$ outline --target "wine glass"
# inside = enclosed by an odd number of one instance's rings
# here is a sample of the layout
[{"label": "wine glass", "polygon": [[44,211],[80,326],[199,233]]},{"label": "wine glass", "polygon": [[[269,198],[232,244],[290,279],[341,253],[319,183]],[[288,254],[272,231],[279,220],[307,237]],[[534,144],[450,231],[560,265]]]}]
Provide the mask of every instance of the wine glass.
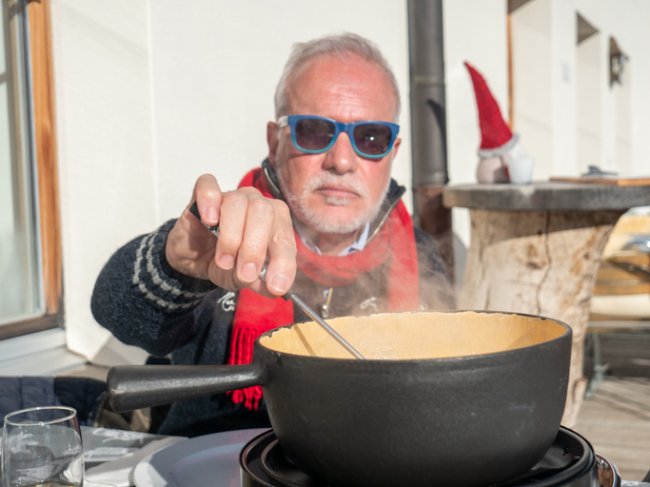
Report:
[{"label": "wine glass", "polygon": [[2,440],[2,477],[4,487],[82,487],[84,472],[83,450],[80,430],[75,409],[62,406],[49,406],[18,410],[5,416]]}]

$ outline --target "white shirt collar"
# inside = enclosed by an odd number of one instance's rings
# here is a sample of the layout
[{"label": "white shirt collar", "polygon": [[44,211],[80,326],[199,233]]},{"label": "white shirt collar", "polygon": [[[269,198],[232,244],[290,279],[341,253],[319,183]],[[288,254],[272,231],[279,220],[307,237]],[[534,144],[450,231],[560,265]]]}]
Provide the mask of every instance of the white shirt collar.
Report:
[{"label": "white shirt collar", "polygon": [[[342,256],[363,250],[368,242],[370,224],[366,223],[357,240],[342,250],[338,255]],[[318,254],[322,254],[319,248],[305,236],[301,229],[301,225],[296,225],[296,230],[303,243],[311,250]]]}]

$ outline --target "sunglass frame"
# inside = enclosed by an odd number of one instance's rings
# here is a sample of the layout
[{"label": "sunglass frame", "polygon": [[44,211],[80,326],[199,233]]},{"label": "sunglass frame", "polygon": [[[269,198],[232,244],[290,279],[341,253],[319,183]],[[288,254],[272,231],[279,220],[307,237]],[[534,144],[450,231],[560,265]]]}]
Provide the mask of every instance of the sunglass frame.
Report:
[{"label": "sunglass frame", "polygon": [[[330,118],[314,115],[286,115],[279,118],[276,123],[282,128],[287,125],[290,127],[291,140],[295,148],[305,153],[312,154],[318,154],[326,152],[335,144],[340,134],[344,131],[348,136],[349,140],[356,154],[363,158],[374,159],[381,159],[387,156],[392,150],[399,131],[399,125],[391,122],[372,120],[365,120],[348,123],[341,122]],[[329,143],[323,149],[308,149],[301,146],[298,142],[296,136],[296,125],[303,120],[321,120],[333,124],[335,131]],[[376,124],[389,128],[390,132],[390,139],[387,150],[380,154],[370,154],[360,150],[356,143],[354,135],[354,131],[359,125]]]}]

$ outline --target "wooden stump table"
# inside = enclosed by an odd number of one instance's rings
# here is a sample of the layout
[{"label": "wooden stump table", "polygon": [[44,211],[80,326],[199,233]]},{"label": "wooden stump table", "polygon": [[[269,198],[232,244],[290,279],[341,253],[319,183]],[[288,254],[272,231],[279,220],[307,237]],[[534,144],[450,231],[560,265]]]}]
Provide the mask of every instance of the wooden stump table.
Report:
[{"label": "wooden stump table", "polygon": [[463,282],[458,298],[458,309],[509,311],[545,316],[565,322],[573,328],[572,358],[566,405],[562,423],[570,427],[575,424],[586,386],[583,370],[583,348],[588,322],[591,297],[602,253],[610,233],[620,216],[631,207],[650,205],[650,186],[621,187],[612,185],[542,182],[525,185],[498,184],[449,186],[444,190],[443,201],[446,207],[470,208],[471,235]]}]

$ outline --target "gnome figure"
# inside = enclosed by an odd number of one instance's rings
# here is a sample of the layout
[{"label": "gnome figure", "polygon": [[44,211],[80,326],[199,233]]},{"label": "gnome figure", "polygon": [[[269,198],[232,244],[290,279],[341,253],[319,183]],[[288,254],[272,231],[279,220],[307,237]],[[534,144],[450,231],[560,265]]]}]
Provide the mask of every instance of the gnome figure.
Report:
[{"label": "gnome figure", "polygon": [[482,183],[506,183],[525,184],[532,182],[533,166],[533,161],[523,149],[519,141],[519,135],[512,132],[503,118],[496,100],[489,89],[484,77],[470,63],[464,62],[471,78],[476,99],[481,136],[481,142],[478,152],[479,159],[476,174],[477,182]]}]

